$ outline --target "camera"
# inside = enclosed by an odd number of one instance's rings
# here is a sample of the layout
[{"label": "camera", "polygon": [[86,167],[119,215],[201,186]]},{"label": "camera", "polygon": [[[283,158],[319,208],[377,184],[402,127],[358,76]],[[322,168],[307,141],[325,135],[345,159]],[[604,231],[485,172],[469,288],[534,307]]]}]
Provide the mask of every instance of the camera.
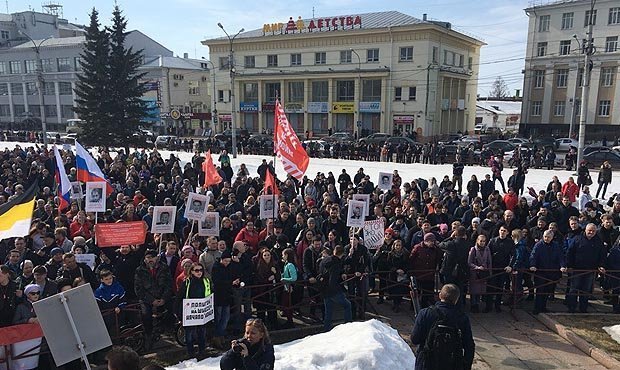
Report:
[{"label": "camera", "polygon": [[248,339],[242,338],[244,339],[237,340],[237,344],[235,344],[232,348],[234,353],[241,353],[243,349],[244,348],[240,345],[242,344],[245,344],[246,348],[249,348],[249,342],[246,340]]}]

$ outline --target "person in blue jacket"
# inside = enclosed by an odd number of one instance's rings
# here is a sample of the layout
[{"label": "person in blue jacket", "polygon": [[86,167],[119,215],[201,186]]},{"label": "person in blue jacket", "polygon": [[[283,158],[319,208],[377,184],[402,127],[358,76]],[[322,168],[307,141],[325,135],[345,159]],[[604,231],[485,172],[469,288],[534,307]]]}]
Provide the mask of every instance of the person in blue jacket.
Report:
[{"label": "person in blue jacket", "polygon": [[268,330],[261,319],[250,319],[246,322],[244,337],[240,339],[231,341],[231,349],[224,353],[220,361],[220,370],[270,370],[274,369],[275,357],[273,344],[271,342]]},{"label": "person in blue jacket", "polygon": [[542,312],[547,312],[546,304],[549,297],[554,292],[555,284],[553,282],[559,280],[564,272],[566,272],[566,266],[564,257],[561,246],[553,241],[554,236],[554,232],[550,230],[546,230],[543,234],[543,239],[538,241],[534,246],[529,258],[530,270],[535,273],[534,277],[536,288],[535,306],[533,312],[535,314]]},{"label": "person in blue jacket", "polygon": [[103,313],[104,321],[111,335],[115,333],[118,328],[116,323],[122,323],[122,317],[119,316],[118,322],[116,316],[120,315],[122,309],[127,303],[125,296],[125,289],[119,282],[115,280],[113,273],[109,270],[102,270],[99,274],[101,285],[95,290],[94,295],[100,309]]}]

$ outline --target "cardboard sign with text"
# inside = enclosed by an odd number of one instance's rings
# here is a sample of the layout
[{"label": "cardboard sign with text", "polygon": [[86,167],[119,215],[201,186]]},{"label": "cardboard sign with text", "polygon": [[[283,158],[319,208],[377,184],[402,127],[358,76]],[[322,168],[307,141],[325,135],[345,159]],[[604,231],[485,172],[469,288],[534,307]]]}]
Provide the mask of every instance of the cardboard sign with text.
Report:
[{"label": "cardboard sign with text", "polygon": [[196,326],[203,325],[214,319],[214,297],[212,293],[209,297],[198,299],[183,299],[183,326]]},{"label": "cardboard sign with text", "polygon": [[369,249],[376,249],[380,248],[384,241],[384,224],[383,219],[378,219],[380,220],[365,221],[363,230],[364,238],[364,245]]},{"label": "cardboard sign with text", "polygon": [[95,225],[95,234],[98,247],[109,247],[125,245],[131,245],[142,244],[145,242],[147,226],[144,221],[134,221],[134,222],[100,223]]}]

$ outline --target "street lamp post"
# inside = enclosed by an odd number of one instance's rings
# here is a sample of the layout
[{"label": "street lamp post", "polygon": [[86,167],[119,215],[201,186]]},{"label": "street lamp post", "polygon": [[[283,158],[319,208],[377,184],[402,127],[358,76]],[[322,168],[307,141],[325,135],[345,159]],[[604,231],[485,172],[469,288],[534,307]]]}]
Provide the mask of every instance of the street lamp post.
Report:
[{"label": "street lamp post", "polygon": [[358,132],[358,137],[362,136],[361,135],[361,130],[360,132],[361,124],[361,118],[360,105],[362,93],[361,76],[361,60],[360,56],[355,50],[351,48],[350,51],[357,57],[358,61],[358,92],[359,90],[358,97],[358,101],[356,113],[357,117],[356,118],[356,129]]},{"label": "street lamp post", "polygon": [[235,114],[235,106],[234,83],[234,77],[235,73],[234,64],[234,58],[233,43],[235,39],[240,33],[244,32],[244,28],[241,28],[235,35],[231,37],[224,28],[222,24],[218,22],[218,27],[220,27],[226,35],[229,41],[230,48],[229,49],[229,69],[230,73],[231,103],[231,124],[232,146],[232,150],[233,158],[237,157],[236,129]]},{"label": "street lamp post", "polygon": [[585,146],[585,137],[588,103],[588,98],[590,89],[591,63],[590,57],[594,54],[593,35],[593,19],[594,5],[595,1],[591,0],[589,18],[587,19],[588,23],[587,39],[583,46],[585,56],[584,57],[584,67],[580,115],[578,140],[577,163],[578,167],[583,159],[583,150]]},{"label": "street lamp post", "polygon": [[43,89],[44,84],[42,60],[40,56],[40,49],[41,45],[52,37],[48,37],[44,39],[37,44],[30,36],[20,30],[18,33],[26,37],[32,42],[36,57],[38,92],[38,96],[41,122],[43,134],[43,141],[46,147],[48,143],[47,130],[45,115]]}]

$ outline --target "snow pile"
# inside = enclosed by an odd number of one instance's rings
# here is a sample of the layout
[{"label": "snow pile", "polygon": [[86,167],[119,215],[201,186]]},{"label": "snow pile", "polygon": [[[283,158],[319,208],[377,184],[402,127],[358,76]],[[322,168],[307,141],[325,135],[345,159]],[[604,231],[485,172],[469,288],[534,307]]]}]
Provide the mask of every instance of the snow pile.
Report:
[{"label": "snow pile", "polygon": [[[302,369],[306,370],[317,369],[325,370],[358,369],[390,370],[403,368],[412,369],[415,363],[415,357],[412,351],[405,341],[401,338],[396,330],[379,321],[373,319],[365,322],[357,322],[340,325],[329,332],[311,336],[288,343],[275,346],[275,370],[285,370]],[[219,369],[219,358],[211,358],[200,362],[189,360],[168,368],[169,370],[192,369],[198,370]]]},{"label": "snow pile", "polygon": [[620,343],[620,325],[616,325],[612,326],[609,326],[603,327],[603,330],[609,334],[612,338],[614,340],[619,343]]}]

